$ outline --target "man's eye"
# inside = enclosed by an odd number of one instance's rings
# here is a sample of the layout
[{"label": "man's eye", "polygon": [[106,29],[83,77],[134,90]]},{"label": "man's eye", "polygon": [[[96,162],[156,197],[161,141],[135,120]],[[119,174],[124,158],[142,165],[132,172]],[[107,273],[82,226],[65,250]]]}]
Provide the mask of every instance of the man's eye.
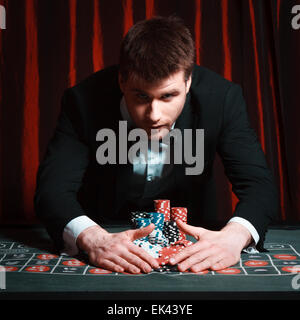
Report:
[{"label": "man's eye", "polygon": [[142,100],[148,100],[149,98],[147,95],[143,94],[137,94],[137,97]]},{"label": "man's eye", "polygon": [[162,99],[165,100],[172,98],[174,96],[171,94],[166,94],[162,96]]}]

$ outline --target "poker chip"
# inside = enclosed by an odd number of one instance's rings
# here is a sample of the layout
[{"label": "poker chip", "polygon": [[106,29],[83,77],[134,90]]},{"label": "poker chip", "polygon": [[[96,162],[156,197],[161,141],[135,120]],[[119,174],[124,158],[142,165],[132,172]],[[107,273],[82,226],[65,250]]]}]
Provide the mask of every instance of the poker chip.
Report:
[{"label": "poker chip", "polygon": [[164,214],[164,221],[169,221],[170,219],[170,200],[162,200],[158,199],[160,200],[154,200],[154,208],[155,212],[161,213]]},{"label": "poker chip", "polygon": [[169,262],[170,258],[174,256],[183,250],[185,248],[182,246],[176,245],[172,245],[165,247],[159,252],[159,256],[157,260],[157,261],[159,264],[160,265],[167,265]]},{"label": "poker chip", "polygon": [[131,224],[133,228],[137,228],[136,223],[136,219],[141,218],[148,218],[148,214],[147,212],[139,211],[133,211],[135,212],[131,212]]},{"label": "poker chip", "polygon": [[164,223],[163,232],[164,236],[168,239],[169,244],[172,244],[179,240],[180,231],[179,230],[175,221],[167,221]]},{"label": "poker chip", "polygon": [[193,242],[186,239],[182,239],[184,240],[179,240],[174,243],[173,245],[176,246],[181,246],[185,247],[190,246],[194,244]]},{"label": "poker chip", "polygon": [[143,249],[150,255],[155,258],[158,258],[159,256],[160,251],[162,250],[162,246],[158,244],[152,244],[148,241],[134,240],[133,243],[137,245]]},{"label": "poker chip", "polygon": [[[187,208],[181,207],[172,207],[171,210],[171,220],[176,221],[176,220],[180,220],[184,222],[185,223],[187,223]],[[179,231],[179,240],[184,240],[186,239],[186,235],[181,231]]]},{"label": "poker chip", "polygon": [[179,272],[178,267],[177,265],[172,265],[167,264],[163,265],[158,268],[154,269],[155,272],[161,272],[159,273],[166,272]]},{"label": "poker chip", "polygon": [[146,251],[147,253],[156,258],[160,266],[159,272],[171,271],[177,269],[177,266],[167,265],[170,258],[188,246],[194,244],[190,241],[186,240],[185,234],[179,230],[176,220],[180,219],[187,224],[187,208],[181,207],[170,207],[170,200],[159,199],[154,201],[154,212],[149,212],[137,211],[131,212],[131,222],[134,228],[142,228],[146,227],[151,223],[155,224],[155,229],[147,236],[133,241],[133,243]]},{"label": "poker chip", "polygon": [[151,232],[148,236],[148,241],[152,244],[159,244],[163,246],[167,246],[169,244],[169,240],[168,240],[160,229],[155,229],[155,230]]},{"label": "poker chip", "polygon": [[148,235],[148,239],[151,244],[158,244],[163,246],[167,246],[169,243],[168,239],[165,236],[163,232],[164,226],[164,213],[152,212],[148,214],[150,219],[151,219],[151,224],[152,222],[155,226],[155,229]]},{"label": "poker chip", "polygon": [[[146,227],[151,224],[151,219],[149,218],[136,218],[135,220],[136,228],[142,228]],[[146,236],[142,238],[139,239],[142,240],[146,241],[148,240],[148,236]]]},{"label": "poker chip", "polygon": [[140,247],[142,246],[145,240],[137,239],[133,241],[134,244]]},{"label": "poker chip", "polygon": [[149,214],[148,212],[149,219],[150,217],[151,223],[152,223],[156,226],[155,227],[161,230],[163,230],[164,220],[164,215],[163,213],[155,212],[150,212]]},{"label": "poker chip", "polygon": [[185,223],[187,223],[187,208],[181,207],[172,207],[171,210],[171,220],[177,221],[175,220],[179,219],[181,220]]}]

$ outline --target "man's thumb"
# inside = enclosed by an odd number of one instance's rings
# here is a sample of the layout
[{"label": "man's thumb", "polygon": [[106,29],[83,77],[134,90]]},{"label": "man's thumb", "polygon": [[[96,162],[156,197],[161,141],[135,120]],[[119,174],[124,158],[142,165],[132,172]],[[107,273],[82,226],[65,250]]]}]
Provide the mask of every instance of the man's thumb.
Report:
[{"label": "man's thumb", "polygon": [[177,220],[176,221],[177,225],[180,231],[184,232],[184,233],[189,235],[192,236],[198,240],[200,237],[206,230],[203,228],[193,226],[189,225],[188,224],[183,222],[183,221],[179,219]]},{"label": "man's thumb", "polygon": [[129,230],[129,236],[131,239],[133,241],[140,238],[144,237],[148,235],[155,229],[155,226],[152,222],[151,224],[145,227],[137,229],[131,230]]}]

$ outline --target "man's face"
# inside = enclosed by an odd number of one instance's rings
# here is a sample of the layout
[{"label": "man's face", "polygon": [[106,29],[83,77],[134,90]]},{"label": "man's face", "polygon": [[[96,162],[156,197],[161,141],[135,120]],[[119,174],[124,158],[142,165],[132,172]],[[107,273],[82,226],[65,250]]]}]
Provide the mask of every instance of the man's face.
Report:
[{"label": "man's face", "polygon": [[[186,82],[184,78],[184,71],[178,71],[170,76],[170,77],[152,84],[142,80],[137,80],[130,78],[125,82],[123,82],[120,76],[119,79],[120,87],[123,93],[127,105],[128,111],[135,124],[139,128],[144,129],[150,139],[159,139],[164,137],[170,130],[174,122],[180,114],[183,108],[187,94],[191,84],[191,78]],[[151,129],[154,130],[151,135]]]}]

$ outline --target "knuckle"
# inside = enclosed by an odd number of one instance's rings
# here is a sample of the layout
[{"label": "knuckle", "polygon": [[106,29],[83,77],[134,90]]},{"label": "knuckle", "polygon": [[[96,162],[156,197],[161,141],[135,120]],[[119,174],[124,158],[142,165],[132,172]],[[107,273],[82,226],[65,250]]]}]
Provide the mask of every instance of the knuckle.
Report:
[{"label": "knuckle", "polygon": [[212,243],[208,240],[204,239],[203,241],[202,239],[202,244],[205,248],[206,247],[210,248],[212,245]]},{"label": "knuckle", "polygon": [[136,256],[132,259],[132,264],[141,269],[145,271],[148,270],[149,267],[148,264]]},{"label": "knuckle", "polygon": [[103,260],[101,257],[97,257],[94,261],[94,263],[96,266],[100,266],[100,267],[104,265]]},{"label": "knuckle", "polygon": [[225,267],[223,263],[221,262],[220,262],[216,264],[214,269],[219,270],[226,268]]},{"label": "knuckle", "polygon": [[124,250],[124,247],[123,242],[118,242],[120,243],[114,243],[108,248],[107,249],[107,253],[110,254],[112,252],[118,254]]},{"label": "knuckle", "polygon": [[127,230],[121,233],[120,234],[120,239],[123,239],[128,238],[132,235],[131,234],[130,230]]},{"label": "knuckle", "polygon": [[211,259],[206,259],[206,260],[204,264],[205,267],[209,267],[213,264],[212,263]]}]

